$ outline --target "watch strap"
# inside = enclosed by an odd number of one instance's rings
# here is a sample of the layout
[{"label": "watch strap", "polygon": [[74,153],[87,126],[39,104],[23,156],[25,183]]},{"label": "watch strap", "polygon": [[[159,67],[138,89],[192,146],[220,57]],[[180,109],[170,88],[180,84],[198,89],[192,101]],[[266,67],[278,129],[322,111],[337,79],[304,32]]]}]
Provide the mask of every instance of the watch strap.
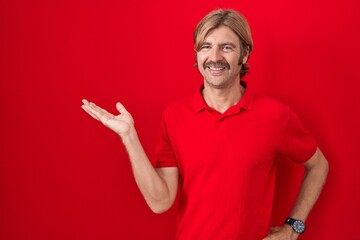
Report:
[{"label": "watch strap", "polygon": [[290,217],[286,219],[285,224],[292,225],[293,225],[293,223],[297,220],[292,218],[290,218]]},{"label": "watch strap", "polygon": [[[300,234],[304,233],[304,232],[306,228],[304,222],[301,220],[295,219],[290,217],[286,219],[285,224],[287,224],[291,226],[295,232]],[[299,230],[299,223],[301,227]]]}]

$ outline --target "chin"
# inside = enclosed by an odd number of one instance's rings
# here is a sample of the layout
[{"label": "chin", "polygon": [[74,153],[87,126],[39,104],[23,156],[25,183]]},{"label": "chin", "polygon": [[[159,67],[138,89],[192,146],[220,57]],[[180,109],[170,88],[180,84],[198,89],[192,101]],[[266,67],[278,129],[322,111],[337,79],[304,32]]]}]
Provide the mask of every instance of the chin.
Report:
[{"label": "chin", "polygon": [[218,89],[222,89],[227,88],[230,84],[228,82],[212,81],[206,81],[207,85],[212,88]]}]

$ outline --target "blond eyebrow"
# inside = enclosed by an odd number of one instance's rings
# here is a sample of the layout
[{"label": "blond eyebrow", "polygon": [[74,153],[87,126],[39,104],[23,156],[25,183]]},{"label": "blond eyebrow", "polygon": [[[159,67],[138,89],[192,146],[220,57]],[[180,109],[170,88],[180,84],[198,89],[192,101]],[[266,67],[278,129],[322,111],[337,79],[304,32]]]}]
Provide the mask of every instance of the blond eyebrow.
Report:
[{"label": "blond eyebrow", "polygon": [[226,42],[228,43],[223,43],[218,45],[222,47],[228,45],[234,48],[236,48],[236,45],[230,42]]},{"label": "blond eyebrow", "polygon": [[[236,48],[236,45],[230,42],[228,42],[219,44],[217,45],[221,47],[228,45],[234,48]],[[208,42],[204,42],[203,44],[202,42],[202,46],[207,45],[212,45],[212,44]]]}]

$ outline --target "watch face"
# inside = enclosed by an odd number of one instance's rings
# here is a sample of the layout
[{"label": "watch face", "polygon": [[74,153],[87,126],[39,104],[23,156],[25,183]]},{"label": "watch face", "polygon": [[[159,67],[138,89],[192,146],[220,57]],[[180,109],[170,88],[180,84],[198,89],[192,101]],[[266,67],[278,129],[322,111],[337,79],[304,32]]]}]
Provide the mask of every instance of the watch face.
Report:
[{"label": "watch face", "polygon": [[293,229],[298,233],[303,233],[305,230],[305,226],[303,222],[298,220],[296,220],[293,224]]}]

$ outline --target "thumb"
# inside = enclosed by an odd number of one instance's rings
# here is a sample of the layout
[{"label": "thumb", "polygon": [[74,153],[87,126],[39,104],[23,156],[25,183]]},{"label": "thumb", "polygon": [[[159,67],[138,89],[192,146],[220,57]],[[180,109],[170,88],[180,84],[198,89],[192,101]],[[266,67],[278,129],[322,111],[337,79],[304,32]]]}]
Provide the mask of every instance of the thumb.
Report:
[{"label": "thumb", "polygon": [[127,112],[126,108],[119,102],[117,102],[116,105],[117,110],[122,114]]}]

